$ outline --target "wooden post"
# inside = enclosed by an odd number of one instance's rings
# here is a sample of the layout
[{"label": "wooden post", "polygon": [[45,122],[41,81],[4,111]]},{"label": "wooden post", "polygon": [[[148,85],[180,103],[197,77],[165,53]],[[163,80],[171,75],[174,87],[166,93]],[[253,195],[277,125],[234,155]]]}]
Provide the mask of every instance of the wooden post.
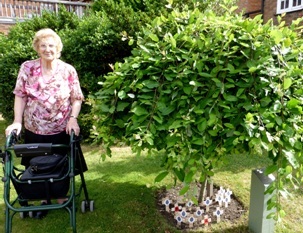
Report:
[{"label": "wooden post", "polygon": [[193,215],[190,215],[188,219],[187,220],[188,224],[189,222],[189,228],[193,228],[193,225],[196,220]]},{"label": "wooden post", "polygon": [[168,212],[170,212],[170,207],[169,206],[171,202],[172,201],[168,198],[166,197],[162,199],[162,204],[166,205],[165,206],[165,210]]},{"label": "wooden post", "polygon": [[217,222],[220,222],[220,217],[223,213],[223,210],[220,209],[220,207],[217,207],[216,211],[212,213],[216,216],[217,216]]},{"label": "wooden post", "polygon": [[206,187],[206,196],[211,197],[212,199],[213,195],[213,182],[212,181],[208,181]]},{"label": "wooden post", "polygon": [[206,204],[206,212],[209,212],[209,206],[211,205],[212,201],[208,196],[204,202],[205,206]]}]

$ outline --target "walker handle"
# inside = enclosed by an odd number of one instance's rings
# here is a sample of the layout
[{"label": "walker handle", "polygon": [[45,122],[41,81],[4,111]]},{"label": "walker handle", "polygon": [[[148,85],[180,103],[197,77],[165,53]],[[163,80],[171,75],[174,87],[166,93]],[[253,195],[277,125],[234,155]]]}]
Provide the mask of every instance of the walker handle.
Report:
[{"label": "walker handle", "polygon": [[7,148],[12,146],[12,145],[18,141],[18,138],[17,131],[15,128],[14,131],[13,129],[9,135],[8,135],[6,139],[6,143],[5,147]]},{"label": "walker handle", "polygon": [[82,140],[82,135],[76,136],[74,131],[72,128],[70,138],[70,143],[77,142]]}]

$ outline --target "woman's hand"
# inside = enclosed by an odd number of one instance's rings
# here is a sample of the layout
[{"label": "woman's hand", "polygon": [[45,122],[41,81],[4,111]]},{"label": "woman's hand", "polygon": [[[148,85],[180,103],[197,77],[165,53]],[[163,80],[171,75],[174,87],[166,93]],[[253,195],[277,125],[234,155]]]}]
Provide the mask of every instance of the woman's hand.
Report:
[{"label": "woman's hand", "polygon": [[10,125],[6,128],[5,132],[6,136],[8,136],[13,132],[11,131],[15,130],[18,132],[16,132],[18,136],[20,133],[22,128],[22,124],[20,123],[14,123]]},{"label": "woman's hand", "polygon": [[79,126],[76,118],[70,117],[70,118],[67,124],[66,129],[66,133],[70,135],[71,135],[72,131],[73,129],[75,134],[77,136],[79,136],[80,131],[80,127]]}]

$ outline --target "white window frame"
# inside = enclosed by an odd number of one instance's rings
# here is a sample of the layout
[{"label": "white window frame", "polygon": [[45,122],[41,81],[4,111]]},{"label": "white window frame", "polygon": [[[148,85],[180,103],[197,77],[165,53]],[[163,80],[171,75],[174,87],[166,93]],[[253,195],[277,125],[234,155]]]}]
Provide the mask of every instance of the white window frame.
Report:
[{"label": "white window frame", "polygon": [[[286,12],[291,12],[303,9],[303,0],[278,0],[277,3],[277,14],[288,13]],[[288,7],[285,6],[287,1],[289,2]],[[292,6],[296,3],[300,5],[294,6]],[[284,4],[284,8],[282,9],[281,10],[281,6],[283,6]],[[297,2],[301,1],[301,3],[299,3]]]}]

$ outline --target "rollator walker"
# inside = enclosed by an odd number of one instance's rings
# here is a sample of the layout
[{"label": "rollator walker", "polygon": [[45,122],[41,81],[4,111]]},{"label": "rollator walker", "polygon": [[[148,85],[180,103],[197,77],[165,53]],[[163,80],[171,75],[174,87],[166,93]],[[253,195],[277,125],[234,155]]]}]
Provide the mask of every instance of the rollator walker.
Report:
[{"label": "rollator walker", "polygon": [[[12,233],[13,216],[18,212],[21,218],[30,217],[34,217],[34,213],[38,211],[43,211],[54,210],[64,208],[68,211],[71,225],[73,233],[77,233],[76,224],[76,198],[80,197],[83,190],[85,199],[81,203],[81,210],[83,214],[88,210],[92,212],[94,209],[94,201],[89,199],[88,193],[83,173],[88,169],[80,146],[81,137],[78,137],[72,132],[69,145],[61,144],[42,143],[22,144],[17,144],[18,138],[14,130],[6,139],[5,149],[1,154],[4,175],[2,179],[4,183],[5,220],[5,233]],[[33,158],[39,156],[47,156],[52,155],[55,148],[60,148],[66,150],[66,154],[61,156],[65,158],[65,163],[61,163],[62,168],[57,168],[43,174],[30,175],[32,168],[21,169],[19,165],[20,157],[26,157]],[[67,200],[61,204],[52,204],[50,200],[62,197],[63,194]],[[76,190],[75,179],[79,174],[81,182],[78,192]],[[47,200],[47,204],[43,205],[31,205],[30,202],[38,201]],[[11,185],[15,188],[17,194],[17,198],[11,198]]]}]

